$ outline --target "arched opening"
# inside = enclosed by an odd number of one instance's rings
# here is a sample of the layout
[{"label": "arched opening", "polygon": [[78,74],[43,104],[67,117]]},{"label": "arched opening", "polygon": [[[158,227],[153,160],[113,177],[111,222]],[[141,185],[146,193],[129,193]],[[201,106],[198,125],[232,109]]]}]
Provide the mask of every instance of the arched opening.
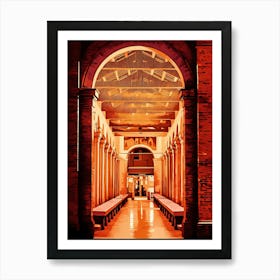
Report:
[{"label": "arched opening", "polygon": [[162,136],[166,134],[171,126],[180,107],[179,103],[180,99],[180,91],[185,85],[184,78],[179,68],[173,60],[167,55],[160,51],[150,47],[136,45],[120,49],[112,53],[102,61],[97,69],[93,78],[92,85],[98,92],[98,99],[101,111],[106,112],[106,118],[115,136],[152,137]]},{"label": "arched opening", "polygon": [[[206,77],[205,69],[211,72],[211,45],[197,45],[200,43],[178,41],[174,42],[169,41],[159,42],[107,41],[109,42],[89,42],[81,43],[81,52],[76,60],[81,59],[81,87],[78,91],[78,119],[76,119],[76,105],[77,89],[71,87],[74,82],[70,83],[69,114],[69,136],[69,193],[69,224],[82,236],[91,236],[93,224],[101,222],[94,220],[92,209],[98,207],[129,193],[133,193],[134,197],[147,197],[149,192],[159,196],[185,210],[181,212],[184,218],[182,228],[184,238],[193,237],[198,216],[197,205],[199,209],[199,219],[211,221],[211,140],[211,127],[211,75]],[[199,97],[197,93],[195,75],[196,63],[200,63]],[[74,77],[75,69],[70,68],[69,77]],[[202,186],[197,194],[197,184]],[[200,158],[197,164],[197,148]],[[133,227],[134,218],[129,219]],[[203,135],[204,140],[197,139]],[[111,214],[106,219],[112,219]],[[99,231],[96,236],[102,236]],[[77,173],[77,160],[79,168]],[[209,55],[205,55],[206,50]]]},{"label": "arched opening", "polygon": [[138,147],[129,152],[128,157],[128,170],[127,183],[128,191],[131,195],[133,200],[136,197],[146,197],[150,199],[152,193],[154,193],[154,164],[153,160],[154,158],[153,154],[148,148]]}]

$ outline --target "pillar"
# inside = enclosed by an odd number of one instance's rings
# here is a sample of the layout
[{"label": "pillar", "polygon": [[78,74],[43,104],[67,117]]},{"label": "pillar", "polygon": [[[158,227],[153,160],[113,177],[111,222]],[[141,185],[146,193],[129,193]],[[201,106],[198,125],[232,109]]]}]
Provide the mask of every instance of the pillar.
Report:
[{"label": "pillar", "polygon": [[115,184],[115,176],[116,178],[115,171],[115,152],[113,149],[112,154],[112,187],[113,197],[118,196],[116,195]]},{"label": "pillar", "polygon": [[91,205],[92,173],[92,141],[93,137],[92,132],[92,104],[95,91],[94,89],[87,89],[79,91],[79,163],[78,186],[78,202],[79,204],[78,208],[79,226],[80,226],[79,237],[82,239],[92,239],[94,235],[93,228],[93,221],[91,215]]},{"label": "pillar", "polygon": [[168,155],[166,150],[165,155],[165,168],[164,175],[165,173],[165,178],[164,183],[165,181],[164,190],[164,196],[168,197],[168,191],[169,181],[168,166]]},{"label": "pillar", "polygon": [[154,192],[156,193],[160,193],[161,188],[162,184],[162,162],[161,158],[155,158],[153,159],[154,165]]},{"label": "pillar", "polygon": [[183,103],[184,111],[184,118],[185,158],[185,171],[184,192],[185,190],[184,199],[184,206],[183,233],[183,239],[192,239],[196,238],[196,234],[198,217],[198,209],[197,186],[198,182],[197,173],[197,98],[196,91],[192,89],[185,90],[181,90],[181,99]]},{"label": "pillar", "polygon": [[173,143],[170,148],[171,152],[171,170],[172,174],[171,185],[171,198],[174,202],[175,198],[175,167],[176,169],[175,162],[175,153]]},{"label": "pillar", "polygon": [[177,139],[175,139],[174,142],[173,146],[174,156],[174,200],[177,204],[179,200],[178,198],[178,194],[180,190],[179,182],[178,177],[178,173],[180,166],[179,167],[178,156],[178,152],[179,148],[178,146]]},{"label": "pillar", "polygon": [[113,192],[113,187],[112,180],[113,176],[112,171],[113,173],[112,164],[112,158],[113,150],[111,145],[110,144],[109,151],[109,159],[108,157],[109,163],[108,165],[109,167],[108,184],[109,194],[109,199],[113,198],[114,197]]},{"label": "pillar", "polygon": [[78,203],[79,199],[78,182],[78,139],[78,114],[77,114],[79,90],[77,81],[78,73],[77,74],[78,61],[80,60],[81,50],[81,42],[73,41],[69,41],[68,44],[68,133],[69,131],[68,138],[68,239],[74,239],[79,238],[79,216]]},{"label": "pillar", "polygon": [[167,197],[170,198],[171,198],[170,196],[171,180],[171,174],[170,161],[171,163],[170,157],[171,159],[170,155],[170,151],[168,148],[167,153],[167,170],[168,182],[167,193]]},{"label": "pillar", "polygon": [[99,128],[94,134],[93,148],[92,159],[92,176],[93,180],[92,193],[92,208],[93,208],[99,204],[99,159],[99,149],[100,139],[101,133]]},{"label": "pillar", "polygon": [[[163,190],[164,178],[163,179],[164,173],[164,156],[163,156],[160,158],[161,162],[161,171],[162,169],[161,176],[161,182],[159,190],[159,194],[163,195],[161,194],[163,194]],[[156,191],[155,192],[156,194]]]},{"label": "pillar", "polygon": [[212,238],[212,42],[203,41],[203,43],[199,42],[196,43],[197,70],[197,74],[199,77],[199,82],[197,91],[198,101],[198,125],[199,129],[198,140],[198,194],[199,218],[197,230],[198,239],[207,239]]},{"label": "pillar", "polygon": [[102,136],[101,140],[100,138],[99,153],[99,160],[100,164],[99,175],[99,204],[102,204],[104,201],[104,147],[106,143],[104,136]]},{"label": "pillar", "polygon": [[104,201],[107,201],[109,198],[109,188],[108,184],[109,180],[109,150],[110,144],[109,146],[108,141],[104,147],[104,159],[105,157],[104,164]]},{"label": "pillar", "polygon": [[185,185],[185,151],[185,147],[183,139],[179,137],[180,145],[180,167],[181,165],[180,172],[180,203],[183,207],[184,205],[184,197],[185,189],[184,191]]}]

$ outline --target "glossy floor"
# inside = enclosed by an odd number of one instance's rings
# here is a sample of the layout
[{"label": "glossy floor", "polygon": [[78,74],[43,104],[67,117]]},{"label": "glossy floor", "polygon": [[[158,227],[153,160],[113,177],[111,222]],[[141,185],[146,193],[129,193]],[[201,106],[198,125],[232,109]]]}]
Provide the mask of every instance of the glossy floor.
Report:
[{"label": "glossy floor", "polygon": [[180,230],[174,230],[173,226],[170,223],[160,210],[156,206],[153,202],[145,199],[139,199],[135,200],[129,200],[125,205],[114,218],[105,228],[104,230],[96,231],[94,239],[182,239],[182,234]]}]

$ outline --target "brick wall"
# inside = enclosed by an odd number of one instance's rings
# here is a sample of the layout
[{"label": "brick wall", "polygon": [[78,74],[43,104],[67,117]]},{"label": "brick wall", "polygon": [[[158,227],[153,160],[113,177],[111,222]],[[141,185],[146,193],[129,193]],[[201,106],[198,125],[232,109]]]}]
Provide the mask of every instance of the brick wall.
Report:
[{"label": "brick wall", "polygon": [[212,49],[211,42],[198,42],[196,48],[197,53],[198,87],[198,198],[199,220],[212,220]]}]

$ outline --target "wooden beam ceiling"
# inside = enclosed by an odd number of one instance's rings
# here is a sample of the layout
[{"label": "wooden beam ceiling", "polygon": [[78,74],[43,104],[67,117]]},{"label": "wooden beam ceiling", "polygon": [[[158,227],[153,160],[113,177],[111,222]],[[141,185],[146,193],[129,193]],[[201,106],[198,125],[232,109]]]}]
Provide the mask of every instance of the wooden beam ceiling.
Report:
[{"label": "wooden beam ceiling", "polygon": [[100,92],[98,104],[101,106],[101,110],[105,112],[105,116],[112,130],[116,136],[141,137],[153,137],[166,135],[179,109],[179,90],[183,87],[178,73],[167,57],[160,55],[154,51],[134,50],[119,54],[113,58],[103,68],[100,72],[95,86]]},{"label": "wooden beam ceiling", "polygon": [[[125,113],[113,112],[106,112],[106,118],[109,120],[127,120],[136,121],[143,120],[143,114],[136,113],[132,114],[129,115]],[[149,120],[174,120],[175,118],[175,112],[149,112]]]}]

